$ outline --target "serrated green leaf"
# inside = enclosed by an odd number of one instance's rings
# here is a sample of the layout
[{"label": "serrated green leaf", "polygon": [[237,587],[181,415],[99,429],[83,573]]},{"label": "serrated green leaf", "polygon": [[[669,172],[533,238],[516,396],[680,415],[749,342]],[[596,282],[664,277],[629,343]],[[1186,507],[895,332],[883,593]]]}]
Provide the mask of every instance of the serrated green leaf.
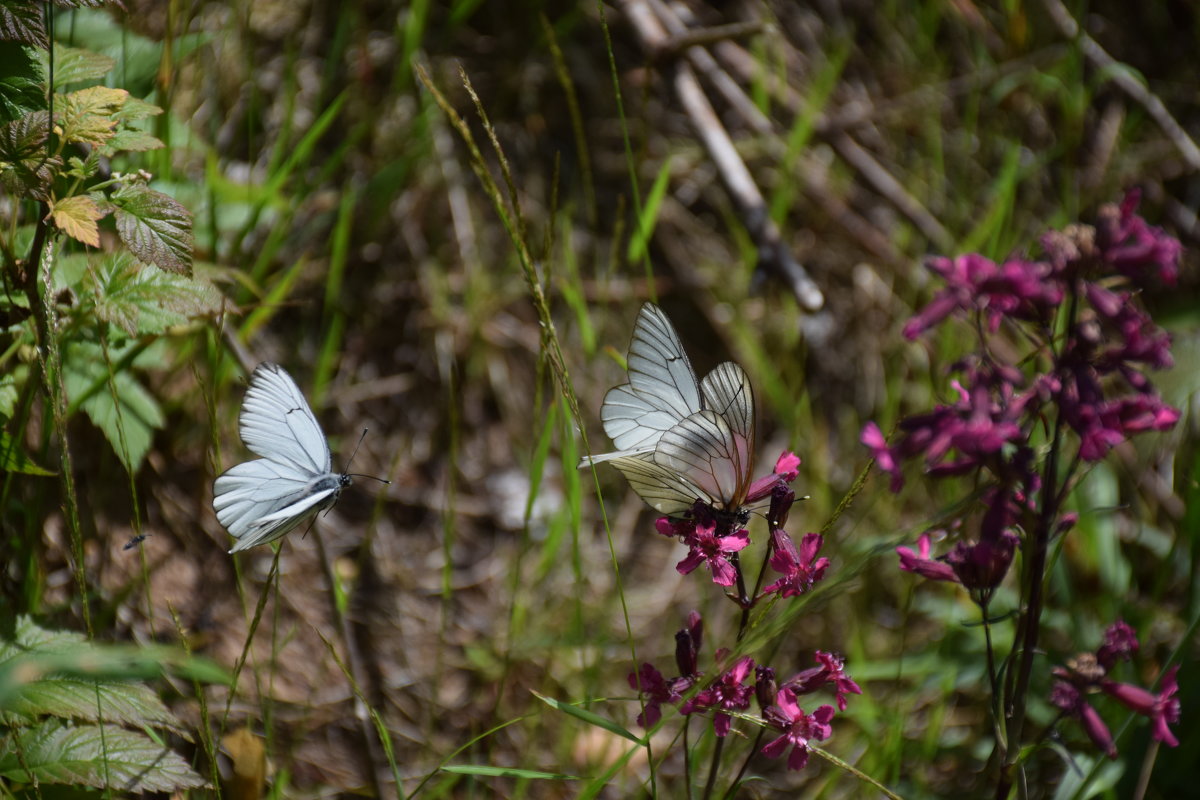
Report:
[{"label": "serrated green leaf", "polygon": [[104,147],[105,153],[110,155],[121,151],[134,152],[142,152],[164,148],[164,144],[161,140],[145,131],[134,129],[123,129],[116,132]]},{"label": "serrated green leaf", "polygon": [[32,721],[45,716],[52,716],[96,723],[115,723],[133,727],[150,726],[184,733],[185,727],[165,706],[154,691],[143,683],[91,680],[72,677],[55,677],[51,676],[22,686],[6,703],[6,708],[0,714],[0,719],[10,724],[21,719]]},{"label": "serrated green leaf", "polygon": [[99,231],[97,221],[105,215],[89,195],[76,195],[57,200],[52,200],[50,204],[50,216],[59,230],[71,237],[91,247],[99,247]]},{"label": "serrated green leaf", "polygon": [[158,106],[136,97],[130,96],[122,107],[114,116],[119,123],[126,124],[138,121],[161,114],[163,110]]},{"label": "serrated green leaf", "polygon": [[[116,62],[109,56],[56,43],[54,50],[54,64],[53,77],[55,90],[71,84],[94,81],[102,78],[112,70]],[[38,53],[40,66],[45,74],[49,76],[49,50],[40,50]]]},{"label": "serrated green leaf", "polygon": [[51,719],[34,726],[9,731],[7,746],[0,746],[0,776],[23,783],[38,781],[43,783],[84,785],[99,788],[110,788],[134,793],[175,791],[206,786],[206,781],[196,774],[181,757],[142,734],[114,725],[72,725]]},{"label": "serrated green leaf", "polygon": [[[46,109],[46,100],[42,85],[42,73],[31,50],[14,41],[0,41],[0,123],[18,119],[33,111]],[[0,7],[11,9],[12,3],[3,3]]]},{"label": "serrated green leaf", "polygon": [[14,195],[28,194],[36,199],[49,200],[48,190],[55,171],[62,164],[60,156],[48,156],[45,147],[49,132],[49,114],[45,111],[36,111],[0,126],[0,183]]},{"label": "serrated green leaf", "polygon": [[114,133],[117,122],[116,116],[130,95],[126,90],[101,86],[92,86],[63,95],[57,95],[55,99],[56,121],[66,141],[72,143],[86,143],[102,147]]},{"label": "serrated green leaf", "polygon": [[[88,343],[79,343],[67,349],[64,372],[68,396],[75,402],[77,397],[85,397],[80,404],[91,421],[102,431],[129,472],[136,473],[149,449],[155,430],[163,427],[165,420],[157,402],[127,370],[110,375],[106,364],[120,361],[123,349],[111,346],[107,357],[98,346]],[[100,386],[99,390],[93,391],[95,385]]]},{"label": "serrated green leaf", "polygon": [[141,184],[126,184],[110,198],[116,207],[117,233],[137,258],[165,270],[185,275],[191,275],[193,241],[191,213],[181,204],[169,196]]},{"label": "serrated green leaf", "polygon": [[0,472],[18,473],[41,476],[47,476],[55,474],[38,465],[24,450],[19,441],[4,431],[0,431]]},{"label": "serrated green leaf", "polygon": [[16,43],[44,48],[48,48],[49,40],[44,25],[43,12],[40,4],[21,0],[0,0],[0,38]]},{"label": "serrated green leaf", "polygon": [[213,315],[220,310],[223,298],[219,290],[209,282],[145,267],[125,253],[108,257],[83,280],[82,290],[88,297],[80,309],[83,314],[93,313],[102,320],[121,328],[131,336],[163,333],[173,326],[185,324],[192,319]]}]

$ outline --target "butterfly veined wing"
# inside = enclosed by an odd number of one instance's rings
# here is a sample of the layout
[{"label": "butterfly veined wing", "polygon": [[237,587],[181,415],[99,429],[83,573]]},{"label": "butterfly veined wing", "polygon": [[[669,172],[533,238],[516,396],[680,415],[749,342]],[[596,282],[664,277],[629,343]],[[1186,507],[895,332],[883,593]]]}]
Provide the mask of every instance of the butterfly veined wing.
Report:
[{"label": "butterfly veined wing", "polygon": [[722,416],[710,409],[704,409],[690,416],[664,434],[660,440],[653,456],[654,462],[696,488],[700,497],[707,497],[713,506],[723,511],[739,511],[749,483],[750,457],[750,441],[741,432],[735,432]]},{"label": "butterfly veined wing", "polygon": [[239,419],[241,436],[247,447],[263,458],[236,465],[215,479],[213,505],[219,521],[237,541],[230,553],[276,540],[319,511],[335,503],[342,488],[351,484],[350,476],[332,473],[332,459],[326,439],[302,394],[288,374],[275,364],[263,363],[253,372]]},{"label": "butterfly veined wing", "polygon": [[727,424],[733,433],[753,444],[754,438],[754,400],[752,387],[747,376],[740,366],[732,362],[724,362],[709,372],[702,381],[701,389],[705,407],[717,413]]},{"label": "butterfly veined wing", "polygon": [[694,372],[671,322],[659,308],[647,302],[640,310],[628,353],[627,364],[629,382],[613,388],[606,395],[600,412],[603,427],[618,451],[636,451],[653,448],[663,433],[702,407],[700,389]]},{"label": "butterfly veined wing", "polygon": [[326,438],[307,402],[288,373],[276,364],[265,362],[257,367],[251,377],[239,418],[239,427],[242,440],[251,451],[262,457],[282,464],[303,468],[312,473],[323,474],[331,472],[332,459]]},{"label": "butterfly veined wing", "polygon": [[616,456],[607,460],[623,474],[633,490],[658,512],[668,515],[680,514],[691,508],[697,500],[713,503],[715,498],[707,496],[696,486],[672,469],[655,461],[654,454],[649,451],[633,455],[610,454]]}]

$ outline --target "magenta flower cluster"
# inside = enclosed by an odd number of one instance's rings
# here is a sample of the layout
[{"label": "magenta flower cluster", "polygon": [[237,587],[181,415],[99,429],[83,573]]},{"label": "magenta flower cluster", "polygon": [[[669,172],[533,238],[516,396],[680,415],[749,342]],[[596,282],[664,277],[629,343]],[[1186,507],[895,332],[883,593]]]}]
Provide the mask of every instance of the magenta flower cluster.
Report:
[{"label": "magenta flower cluster", "polygon": [[1051,692],[1051,701],[1067,715],[1078,720],[1095,746],[1110,758],[1116,759],[1118,754],[1113,737],[1099,713],[1088,701],[1088,697],[1098,692],[1113,698],[1131,710],[1150,719],[1152,738],[1174,748],[1179,743],[1169,726],[1179,720],[1181,711],[1176,676],[1180,665],[1171,666],[1163,675],[1160,690],[1156,693],[1136,685],[1112,680],[1108,674],[1118,662],[1130,660],[1139,648],[1134,630],[1123,621],[1117,621],[1107,629],[1104,643],[1097,651],[1080,654],[1063,666],[1052,669],[1055,680]]},{"label": "magenta flower cluster", "polygon": [[[902,568],[935,580],[955,581],[986,596],[1004,576],[1020,541],[1016,531],[1032,529],[1047,507],[1054,509],[1056,533],[1068,528],[1074,519],[1057,511],[1062,495],[1046,499],[1036,448],[1038,431],[1052,429],[1060,465],[1101,460],[1113,447],[1142,432],[1167,430],[1177,422],[1180,413],[1162,401],[1144,371],[1171,366],[1170,339],[1133,300],[1133,294],[1154,284],[1173,284],[1177,278],[1181,244],[1135,214],[1139,194],[1131,191],[1122,204],[1102,207],[1096,226],[1075,225],[1042,236],[1043,259],[1013,258],[998,264],[978,254],[928,260],[927,266],[947,284],[903,329],[911,340],[953,316],[973,319],[981,337],[977,351],[952,365],[954,400],[902,421],[891,444],[874,422],[864,427],[861,441],[870,448],[879,468],[890,475],[893,492],[903,487],[903,462],[922,458],[928,476],[935,478],[979,473],[991,488],[983,494],[983,513],[975,543],[961,542],[941,559],[930,559],[930,540],[919,541],[919,551],[898,547]],[[1064,493],[1072,485],[1069,472],[1055,487]],[[992,341],[1006,325],[1013,335]]]},{"label": "magenta flower cluster", "polygon": [[[980,354],[954,365],[963,377],[952,384],[958,399],[900,423],[900,438],[890,446],[875,423],[867,424],[861,440],[873,451],[879,467],[891,475],[893,491],[902,486],[901,462],[921,456],[933,476],[962,474],[984,466],[1006,482],[1031,464],[1025,448],[1033,427],[1050,415],[1059,418],[1078,438],[1077,456],[1086,461],[1100,460],[1112,447],[1140,432],[1170,429],[1180,414],[1161,400],[1142,369],[1171,366],[1170,339],[1133,300],[1134,293],[1157,283],[1171,285],[1177,280],[1181,243],[1134,214],[1139,195],[1132,191],[1120,206],[1104,206],[1095,227],[1077,225],[1042,236],[1043,260],[1010,259],[999,265],[978,254],[928,259],[927,266],[946,281],[946,287],[904,327],[904,335],[911,340],[952,316],[975,316],[983,333],[995,334],[1004,322],[1019,327],[1015,342],[1034,342],[1033,352],[1018,352],[1006,359],[999,354],[1013,349],[981,346]],[[1063,336],[1056,335],[1060,312],[1066,314]],[[1107,286],[1115,277],[1125,281],[1121,292]]]},{"label": "magenta flower cluster", "polygon": [[[902,487],[904,462],[922,460],[928,477],[972,476],[979,495],[939,531],[953,540],[943,554],[934,556],[934,530],[920,536],[915,547],[897,547],[901,569],[932,580],[956,583],[967,589],[989,622],[988,604],[1021,549],[1024,567],[1016,628],[1020,642],[1017,660],[1006,667],[1017,679],[1004,682],[995,670],[988,672],[1000,706],[1009,709],[1003,724],[1019,732],[1024,719],[1023,699],[1038,651],[1037,642],[1051,542],[1075,526],[1077,514],[1063,510],[1085,464],[1099,460],[1138,433],[1167,430],[1179,420],[1180,412],[1162,401],[1146,372],[1171,366],[1170,338],[1135,301],[1136,294],[1157,285],[1173,285],[1178,277],[1181,243],[1135,214],[1140,195],[1131,191],[1120,204],[1101,207],[1096,225],[1074,225],[1043,235],[1041,259],[1011,258],[999,263],[977,254],[929,260],[927,265],[945,285],[903,329],[910,340],[951,319],[967,319],[979,337],[972,352],[953,364],[952,399],[929,411],[903,420],[890,443],[875,423],[866,425],[861,436],[896,492]],[[1138,644],[1130,627],[1121,622],[1110,627],[1103,647],[1053,671],[1052,701],[1067,715],[1079,720],[1094,744],[1111,757],[1117,756],[1111,733],[1087,697],[1103,692],[1152,720],[1154,738],[1172,746],[1177,743],[1168,725],[1179,718],[1175,667],[1167,671],[1159,694],[1108,678],[1111,667],[1135,653]],[[1020,743],[1013,741],[1003,759],[1011,767]]]},{"label": "magenta flower cluster", "polygon": [[[675,657],[679,675],[669,678],[648,662],[628,676],[630,686],[638,692],[644,705],[637,723],[646,729],[660,723],[663,705],[674,706],[685,716],[704,714],[711,716],[715,736],[728,737],[736,716],[744,714],[757,700],[764,729],[776,734],[758,751],[772,759],[788,753],[788,769],[801,770],[808,761],[810,743],[830,737],[835,708],[824,704],[809,714],[800,707],[799,698],[824,688],[832,688],[838,709],[845,710],[847,694],[861,694],[861,689],[845,672],[842,658],[816,650],[816,665],[777,685],[774,668],[757,664],[750,655],[731,661],[728,649],[717,649],[716,660],[723,669],[710,679],[698,667],[704,628],[698,613],[692,612],[685,627],[676,634]],[[799,457],[786,451],[777,460],[771,473],[750,483],[744,502],[747,507],[767,505],[769,537],[756,587],[748,591],[739,555],[751,542],[745,526],[750,513],[720,511],[699,500],[682,518],[659,518],[655,530],[688,546],[688,553],[675,567],[683,575],[705,565],[712,579],[743,610],[742,625],[750,608],[767,597],[789,598],[808,593],[828,572],[829,559],[820,555],[824,537],[812,532],[804,535],[797,545],[784,528],[796,496],[790,485],[798,477]],[[761,589],[767,567],[780,576]]]},{"label": "magenta flower cluster", "polygon": [[[777,685],[774,668],[756,664],[752,657],[743,655],[707,682],[697,665],[704,626],[698,613],[692,612],[685,627],[676,634],[676,664],[680,674],[669,679],[647,662],[628,677],[631,688],[639,692],[644,703],[644,710],[637,720],[643,728],[653,727],[661,718],[663,705],[677,706],[680,713],[686,715],[711,713],[715,736],[724,738],[731,732],[733,715],[745,713],[756,700],[764,727],[775,734],[759,751],[768,758],[777,758],[790,751],[787,763],[789,769],[800,770],[807,764],[810,742],[823,741],[831,736],[835,707],[827,704],[819,706],[810,715],[799,706],[799,698],[822,689],[833,691],[838,710],[846,710],[847,694],[861,694],[861,688],[844,672],[844,659],[828,652],[815,651],[816,664]],[[716,652],[717,663],[727,662],[730,653],[723,649]]]}]

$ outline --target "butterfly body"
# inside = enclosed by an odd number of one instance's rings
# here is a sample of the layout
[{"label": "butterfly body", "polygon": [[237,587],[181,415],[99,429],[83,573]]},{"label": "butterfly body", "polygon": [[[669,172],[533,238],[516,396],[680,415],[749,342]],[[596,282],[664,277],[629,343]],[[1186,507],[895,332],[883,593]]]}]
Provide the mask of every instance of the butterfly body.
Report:
[{"label": "butterfly body", "polygon": [[684,514],[699,501],[719,514],[745,520],[744,502],[750,485],[753,462],[754,412],[753,392],[745,372],[733,362],[723,362],[698,382],[672,324],[659,308],[647,302],[640,311],[627,359],[629,382],[611,389],[606,395],[600,413],[604,429],[619,450],[585,458],[580,464],[610,463],[624,474],[633,489],[658,512],[670,515]]},{"label": "butterfly body", "polygon": [[261,458],[236,465],[217,477],[214,483],[214,509],[220,522],[237,541],[230,553],[273,541],[336,502],[342,490],[351,484],[351,476],[332,472],[332,460],[327,441],[306,401],[291,377],[278,365],[263,362],[253,372],[239,418],[240,435],[247,447]]}]

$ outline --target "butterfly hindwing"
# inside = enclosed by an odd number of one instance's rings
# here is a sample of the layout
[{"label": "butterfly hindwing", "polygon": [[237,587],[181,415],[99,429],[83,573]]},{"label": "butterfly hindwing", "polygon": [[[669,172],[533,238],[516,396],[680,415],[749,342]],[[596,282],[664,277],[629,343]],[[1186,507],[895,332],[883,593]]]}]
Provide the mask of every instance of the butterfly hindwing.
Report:
[{"label": "butterfly hindwing", "polygon": [[713,411],[705,409],[690,416],[664,434],[654,452],[654,461],[674,474],[682,476],[717,508],[730,511],[737,510],[744,496],[749,472],[749,444],[745,437],[733,431],[723,417]]},{"label": "butterfly hindwing", "polygon": [[618,456],[607,460],[622,473],[636,493],[658,512],[669,515],[681,514],[691,508],[697,500],[711,502],[712,498],[706,496],[693,484],[668,467],[656,462],[653,453],[642,453],[637,455]]}]

